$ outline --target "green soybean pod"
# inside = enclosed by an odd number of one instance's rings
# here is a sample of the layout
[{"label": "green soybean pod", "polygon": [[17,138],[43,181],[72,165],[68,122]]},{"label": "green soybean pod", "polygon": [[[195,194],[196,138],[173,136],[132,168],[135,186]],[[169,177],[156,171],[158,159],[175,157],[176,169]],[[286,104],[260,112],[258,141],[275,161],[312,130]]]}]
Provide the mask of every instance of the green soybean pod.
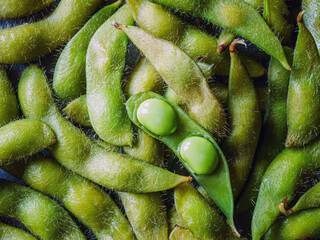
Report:
[{"label": "green soybean pod", "polygon": [[0,240],[20,240],[18,239],[25,240],[36,240],[36,238],[30,234],[22,230],[5,224],[0,222]]},{"label": "green soybean pod", "polygon": [[59,205],[48,197],[34,190],[18,184],[4,180],[0,180],[0,215],[6,217],[12,217],[17,219],[23,223],[34,235],[44,240],[74,239],[85,240],[86,238],[65,210]]},{"label": "green soybean pod", "polygon": [[320,132],[320,98],[315,97],[320,90],[320,61],[316,45],[312,36],[306,27],[303,22],[303,11],[298,17],[299,33],[294,54],[293,67],[291,72],[288,92],[287,109],[287,117],[288,133],[286,141],[286,147],[299,147],[306,144],[317,136]]},{"label": "green soybean pod", "polygon": [[64,205],[67,210],[71,213],[93,232],[98,239],[135,239],[132,229],[128,221],[108,194],[99,187],[90,181],[80,176],[65,168],[52,159],[40,155],[28,160],[28,161],[23,167],[23,172],[19,175],[14,176],[20,178],[32,188],[44,194],[49,195]]},{"label": "green soybean pod", "polygon": [[[189,0],[181,2],[180,0],[151,0],[153,2],[193,15],[202,17],[211,22],[227,30],[247,39],[267,53],[278,60],[287,69],[291,69],[287,61],[282,47],[279,41],[267,24],[257,11],[246,2],[237,0],[210,0],[206,1],[196,0]],[[260,35],[256,35],[259,31]]]},{"label": "green soybean pod", "polygon": [[198,240],[188,229],[180,227],[181,226],[175,226],[175,227],[171,233],[170,232],[169,240]]},{"label": "green soybean pod", "polygon": [[80,175],[85,177],[105,187],[120,191],[126,191],[143,193],[150,192],[155,192],[170,189],[184,182],[191,181],[191,178],[174,174],[168,171],[128,157],[124,155],[108,151],[95,143],[82,132],[62,117],[54,101],[53,95],[47,82],[48,81],[43,71],[35,65],[30,65],[24,72],[19,82],[18,90],[18,94],[23,114],[27,117],[41,120],[48,124],[56,135],[58,142],[49,149],[53,157],[64,166]]},{"label": "green soybean pod", "polygon": [[89,18],[95,11],[102,1],[100,0],[62,0],[57,7],[53,14],[46,18],[38,22],[16,26],[14,27],[0,30],[0,45],[7,47],[0,49],[0,63],[12,64],[32,62],[33,61],[48,54],[69,40]]},{"label": "green soybean pod", "polygon": [[271,227],[266,234],[264,240],[283,240],[306,239],[317,239],[320,235],[320,208],[315,208],[317,209],[312,209],[303,211],[287,217],[278,219]]},{"label": "green soybean pod", "polygon": [[237,35],[232,32],[223,29],[220,34],[218,40],[218,46],[217,51],[218,53],[222,53],[228,47],[231,42],[235,39],[236,36]]},{"label": "green soybean pod", "polygon": [[121,3],[122,2],[118,1],[103,8],[95,14],[67,44],[61,54],[56,64],[53,79],[53,89],[58,98],[62,101],[64,105],[82,95],[86,93],[86,55],[90,40],[99,27],[114,13]]},{"label": "green soybean pod", "polygon": [[4,164],[12,161],[21,159],[39,152],[43,150],[56,142],[56,137],[52,130],[44,123],[40,121],[31,119],[24,119],[20,120],[14,121],[0,128],[0,164]]},{"label": "green soybean pod", "polygon": [[82,95],[69,103],[63,110],[63,112],[67,114],[68,118],[77,123],[83,126],[88,127],[92,127],[88,111],[86,95]]},{"label": "green soybean pod", "polygon": [[304,17],[304,22],[306,26],[312,35],[315,41],[317,46],[318,52],[320,55],[320,32],[319,28],[320,18],[319,9],[320,11],[320,5],[319,1],[315,0],[303,0],[302,3],[302,10],[305,12]]},{"label": "green soybean pod", "polygon": [[[268,166],[273,159],[285,148],[284,144],[287,133],[286,108],[287,102],[287,95],[290,76],[290,72],[284,68],[276,59],[272,58],[270,59],[268,73],[268,83],[270,91],[264,122],[262,130],[260,142],[258,146],[254,160],[254,166],[245,189],[241,195],[236,207],[236,212],[240,214],[245,214],[251,218],[254,205],[257,199],[259,187],[263,176]],[[285,47],[285,51],[290,64],[292,62],[293,54],[293,50],[289,48]]]},{"label": "green soybean pod", "polygon": [[[213,139],[210,134],[192,120],[181,108],[155,93],[149,92],[133,95],[126,103],[128,114],[132,122],[140,128],[147,132],[148,134],[164,143],[172,150],[173,150],[197,182],[206,189],[217,205],[226,216],[234,232],[236,232],[233,221],[233,199],[230,181],[228,166],[225,158],[217,143]],[[202,175],[195,174],[191,167],[185,162],[180,154],[180,145],[182,141],[191,136],[202,136],[212,143],[215,148],[219,153],[219,162],[216,170],[212,174]],[[140,104],[149,99],[159,99],[169,104],[175,110],[177,117],[177,129],[173,134],[161,136],[153,134],[153,133],[141,125],[137,118],[137,112]]]},{"label": "green soybean pod", "polygon": [[[139,28],[130,26],[123,26],[118,24],[114,24],[125,32],[136,46],[140,49],[160,74],[165,81],[181,98],[186,104],[188,113],[191,117],[218,139],[224,136],[226,121],[224,111],[221,105],[210,89],[204,76],[200,69],[192,59],[188,55],[175,45],[170,42],[156,37]],[[147,42],[150,44],[143,44]]]},{"label": "green soybean pod", "polygon": [[234,198],[236,199],[243,188],[245,184],[249,174],[260,135],[261,124],[261,115],[259,107],[259,102],[255,88],[250,78],[235,49],[236,45],[243,42],[239,40],[235,40],[231,43],[230,48],[231,64],[228,91],[228,111],[230,118],[230,135],[222,145],[221,147],[228,161],[230,175]]},{"label": "green soybean pod", "polygon": [[183,222],[186,228],[191,231],[196,238],[205,240],[208,239],[212,240],[219,239],[239,239],[235,236],[234,236],[223,219],[218,213],[201,195],[196,189],[189,184],[183,184],[175,188],[174,192],[174,196],[175,204],[177,211]]},{"label": "green soybean pod", "polygon": [[0,127],[1,127],[6,124],[13,120],[17,119],[19,115],[19,112],[18,101],[16,97],[13,89],[7,74],[4,66],[1,66],[0,69],[0,122]]},{"label": "green soybean pod", "polygon": [[55,0],[1,0],[0,3],[0,18],[17,18],[27,16],[37,12],[43,9],[53,2]]},{"label": "green soybean pod", "polygon": [[132,146],[133,142],[133,133],[131,123],[126,113],[124,104],[125,98],[121,89],[121,80],[123,72],[128,42],[128,37],[122,32],[112,26],[112,21],[120,21],[125,24],[132,25],[134,21],[128,5],[124,5],[98,29],[92,38],[89,45],[87,54],[86,63],[87,91],[87,103],[90,120],[94,130],[101,139],[114,145],[121,146],[127,145]]}]

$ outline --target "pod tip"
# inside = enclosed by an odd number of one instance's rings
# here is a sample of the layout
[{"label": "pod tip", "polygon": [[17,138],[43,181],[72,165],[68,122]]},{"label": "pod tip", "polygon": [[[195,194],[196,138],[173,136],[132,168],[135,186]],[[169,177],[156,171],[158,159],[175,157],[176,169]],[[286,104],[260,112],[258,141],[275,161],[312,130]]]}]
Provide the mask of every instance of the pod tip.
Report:
[{"label": "pod tip", "polygon": [[220,54],[225,51],[229,44],[228,43],[224,43],[224,42],[220,44],[219,45],[217,49],[217,53]]},{"label": "pod tip", "polygon": [[286,200],[285,200],[281,203],[280,203],[278,207],[279,207],[279,209],[281,212],[282,213],[285,215],[289,215],[293,214],[293,211],[291,209],[287,210],[286,210],[285,206],[286,208]]},{"label": "pod tip", "polygon": [[299,23],[303,23],[303,16],[305,12],[306,11],[302,11],[298,14],[297,18],[297,22]]},{"label": "pod tip", "polygon": [[234,40],[233,40],[229,47],[229,51],[232,53],[236,51],[236,46],[237,44],[241,44],[246,46],[246,44],[244,40],[242,39],[236,39]]},{"label": "pod tip", "polygon": [[122,28],[126,28],[127,26],[128,25],[124,25],[117,23],[114,19],[112,22],[112,25],[118,29],[122,30]]}]

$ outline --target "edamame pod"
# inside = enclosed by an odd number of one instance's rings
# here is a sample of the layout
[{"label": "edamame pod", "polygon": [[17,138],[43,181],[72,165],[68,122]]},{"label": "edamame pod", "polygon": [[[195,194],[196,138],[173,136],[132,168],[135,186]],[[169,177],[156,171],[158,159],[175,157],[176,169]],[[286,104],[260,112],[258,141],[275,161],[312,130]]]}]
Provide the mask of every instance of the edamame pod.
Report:
[{"label": "edamame pod", "polygon": [[88,111],[86,95],[82,95],[82,96],[74,100],[67,105],[63,110],[72,121],[77,123],[83,126],[88,127],[92,127]]},{"label": "edamame pod", "polygon": [[220,34],[218,40],[218,46],[217,51],[218,53],[222,53],[229,45],[235,38],[237,36],[234,33],[227,30],[223,29]]},{"label": "edamame pod", "polygon": [[30,234],[22,230],[5,224],[0,222],[0,240],[36,240],[36,238]]},{"label": "edamame pod", "polygon": [[113,201],[110,196],[99,187],[90,181],[76,174],[60,165],[52,159],[44,156],[38,156],[29,160],[23,167],[20,163],[20,168],[23,168],[20,174],[15,176],[21,179],[34,189],[44,194],[49,195],[64,205],[67,210],[71,213],[93,232],[98,239],[116,239],[120,240],[129,239],[135,239],[132,229],[128,221]]},{"label": "edamame pod", "polygon": [[287,109],[287,117],[288,133],[286,141],[286,147],[298,147],[306,144],[317,136],[320,132],[320,98],[316,97],[320,89],[320,63],[319,56],[317,52],[317,48],[312,36],[306,27],[303,22],[303,11],[298,17],[299,33],[294,54],[293,67],[291,72],[288,92]]},{"label": "edamame pod", "polygon": [[62,117],[57,107],[54,102],[53,95],[47,82],[47,78],[41,69],[35,65],[31,65],[23,73],[19,83],[18,94],[23,114],[27,117],[42,120],[50,126],[57,137],[57,144],[53,145],[50,152],[56,160],[66,167],[79,174],[105,187],[121,191],[126,191],[143,193],[160,191],[172,188],[184,182],[191,181],[191,178],[177,175],[165,170],[125,156],[117,153],[110,152],[99,146],[95,143],[82,132]]},{"label": "edamame pod", "polygon": [[53,89],[58,98],[62,101],[64,105],[86,93],[86,55],[90,40],[99,27],[114,13],[121,3],[120,0],[103,8],[95,14],[67,44],[61,54],[56,64],[53,79]]},{"label": "edamame pod", "polygon": [[175,227],[171,233],[170,232],[169,240],[199,240],[187,229],[183,228],[179,226],[175,226]]},{"label": "edamame pod", "polygon": [[[221,27],[247,39],[280,62],[286,69],[290,69],[290,68],[281,45],[279,41],[267,24],[256,10],[248,4],[243,1],[237,0],[210,0],[206,1],[196,0],[189,0],[181,2],[180,0],[151,0],[153,2],[193,15],[202,17],[211,22]],[[258,31],[260,35],[257,35]]]},{"label": "edamame pod", "polygon": [[306,26],[312,35],[317,46],[318,52],[320,55],[320,28],[319,30],[320,16],[319,12],[320,10],[320,2],[316,0],[303,0],[302,3],[302,9],[305,13],[304,14],[304,22]]},{"label": "edamame pod", "polygon": [[89,18],[94,12],[102,1],[100,0],[62,0],[52,15],[38,22],[22,25],[0,30],[0,46],[6,46],[0,49],[0,63],[13,64],[31,62],[50,53],[51,52],[61,45],[67,42]]},{"label": "edamame pod", "polygon": [[18,160],[32,155],[41,151],[50,146],[56,142],[56,138],[52,130],[44,123],[40,121],[31,119],[24,119],[12,122],[0,128],[0,165],[7,163],[11,161]]},{"label": "edamame pod", "polygon": [[[179,158],[185,165],[185,166],[199,184],[202,185],[214,200],[217,205],[226,216],[227,217],[232,229],[236,232],[233,221],[233,199],[230,181],[228,166],[225,158],[217,143],[213,139],[204,129],[197,124],[181,109],[176,105],[170,102],[156,93],[146,92],[132,96],[126,103],[128,114],[133,123],[153,137],[163,142],[174,151]],[[191,136],[201,136],[210,141],[219,152],[219,163],[217,168],[211,175],[197,175],[183,159],[180,154],[180,143],[186,138]],[[177,116],[178,126],[177,130],[173,134],[166,136],[155,135],[144,127],[141,124],[137,119],[137,111],[141,103],[149,99],[159,99],[169,104],[175,111]]]},{"label": "edamame pod", "polygon": [[[221,105],[210,89],[204,76],[200,69],[192,59],[184,52],[171,42],[158,38],[137,27],[127,26],[121,25],[116,23],[115,26],[125,32],[136,46],[140,49],[160,74],[169,86],[179,95],[186,105],[188,113],[192,118],[212,134],[218,139],[224,136],[225,132],[226,122],[224,111]],[[145,44],[146,41],[150,44]]]},{"label": "edamame pod", "polygon": [[0,0],[0,18],[17,18],[27,16],[37,12],[43,9],[53,2],[55,0]]},{"label": "edamame pod", "polygon": [[305,239],[317,239],[320,235],[320,208],[315,208],[317,209],[312,209],[303,211],[294,215],[279,219],[274,223],[266,234],[264,240],[282,240]]},{"label": "edamame pod", "polygon": [[101,139],[114,145],[121,146],[127,145],[132,146],[133,142],[133,133],[131,123],[126,113],[124,104],[125,98],[121,89],[121,80],[123,72],[128,42],[128,38],[125,33],[116,29],[111,25],[112,21],[120,21],[125,24],[132,25],[134,21],[128,5],[124,5],[108,20],[96,31],[90,42],[88,49],[86,63],[87,91],[87,104],[90,121],[95,131]]},{"label": "edamame pod", "polygon": [[231,62],[228,92],[228,111],[230,118],[229,124],[230,126],[230,135],[222,145],[221,147],[228,161],[230,175],[234,198],[236,199],[243,188],[245,184],[249,174],[260,134],[261,124],[261,115],[259,107],[259,103],[255,88],[250,78],[235,49],[236,45],[243,42],[239,40],[234,40],[231,44],[229,50],[230,50]]},{"label": "edamame pod", "polygon": [[59,205],[48,197],[36,191],[13,182],[11,182],[4,180],[0,180],[0,215],[6,217],[11,217],[16,218],[22,222],[34,235],[44,240],[73,239],[86,240],[86,238],[65,210]]},{"label": "edamame pod", "polygon": [[0,127],[1,127],[9,122],[18,118],[19,112],[18,102],[13,89],[12,87],[4,66],[0,66]]}]

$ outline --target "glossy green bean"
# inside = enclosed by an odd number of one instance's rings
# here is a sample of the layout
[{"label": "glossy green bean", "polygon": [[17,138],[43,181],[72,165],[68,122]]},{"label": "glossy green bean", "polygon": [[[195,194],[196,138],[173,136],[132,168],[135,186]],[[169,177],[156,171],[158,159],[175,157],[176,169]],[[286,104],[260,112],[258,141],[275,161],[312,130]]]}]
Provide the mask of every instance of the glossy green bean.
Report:
[{"label": "glossy green bean", "polygon": [[22,230],[5,224],[0,222],[0,240],[20,240],[18,239],[25,240],[36,240],[36,238],[30,234]]},{"label": "glossy green bean", "polygon": [[114,13],[121,3],[122,2],[118,1],[103,8],[95,14],[67,44],[61,54],[56,64],[52,83],[54,92],[64,105],[86,93],[86,56],[89,43],[93,35],[104,22]]},{"label": "glossy green bean", "polygon": [[9,122],[18,118],[19,112],[18,101],[16,97],[5,69],[3,65],[0,68],[0,127],[1,127]]},{"label": "glossy green bean", "polygon": [[123,32],[118,30],[111,25],[112,21],[120,21],[125,24],[132,25],[134,21],[128,5],[124,5],[98,29],[92,38],[89,45],[87,54],[86,63],[87,91],[87,104],[90,121],[95,131],[101,139],[114,145],[121,146],[127,145],[132,146],[133,140],[133,133],[131,123],[126,113],[124,104],[125,99],[121,89],[121,81],[124,67],[128,41],[128,37]]},{"label": "glossy green bean", "polygon": [[50,152],[56,160],[66,167],[83,176],[105,187],[121,191],[141,192],[140,193],[161,191],[167,189],[173,188],[181,183],[191,181],[190,177],[180,176],[156,167],[120,154],[107,151],[96,144],[82,132],[62,117],[57,107],[54,102],[53,95],[47,82],[47,78],[41,69],[34,65],[30,65],[24,72],[20,80],[18,90],[18,94],[23,114],[27,117],[42,120],[48,124],[57,136],[57,143],[50,150]]},{"label": "glossy green bean", "polygon": [[[225,157],[217,144],[210,135],[201,127],[197,124],[181,109],[176,105],[170,102],[156,93],[148,92],[143,93],[132,96],[127,102],[127,110],[130,118],[133,123],[153,137],[165,143],[179,158],[198,183],[205,188],[218,206],[228,219],[232,229],[236,232],[233,221],[233,200],[228,167]],[[180,154],[179,148],[182,141],[186,138],[193,135],[202,136],[209,140],[219,152],[220,156],[219,164],[216,170],[211,175],[199,175],[195,174],[188,164],[186,164]],[[178,120],[178,128],[173,134],[166,136],[159,136],[154,134],[142,126],[137,119],[137,110],[141,103],[146,100],[153,98],[161,99],[169,104],[175,109]]]},{"label": "glossy green bean", "polygon": [[[167,83],[181,98],[186,103],[188,114],[197,122],[217,138],[223,137],[225,133],[226,120],[223,108],[211,91],[205,78],[199,67],[192,60],[187,54],[171,42],[158,38],[137,27],[117,25],[116,26],[124,31],[132,41],[144,54],[153,65]],[[147,42],[150,44],[143,44]]]},{"label": "glossy green bean", "polygon": [[152,2],[158,3],[176,10],[188,13],[193,15],[202,17],[221,27],[247,39],[256,45],[270,55],[278,60],[286,69],[290,69],[290,68],[281,45],[279,41],[267,24],[256,10],[247,3],[237,0],[209,0],[205,1],[197,0],[189,0],[185,1],[175,0],[152,0]]},{"label": "glossy green bean", "polygon": [[1,0],[0,3],[0,18],[15,18],[27,16],[37,12],[43,9],[53,2],[55,0]]},{"label": "glossy green bean", "polygon": [[0,45],[7,46],[0,49],[0,63],[14,64],[31,62],[50,53],[51,52],[61,45],[67,42],[89,18],[92,13],[94,12],[102,1],[100,0],[62,0],[52,15],[38,22],[16,26],[11,28],[0,30]]},{"label": "glossy green bean", "polygon": [[169,239],[170,240],[199,240],[187,229],[183,228],[179,226],[176,226],[170,234]]},{"label": "glossy green bean", "polygon": [[90,181],[80,176],[65,168],[52,159],[42,156],[37,156],[32,159],[28,160],[26,164],[18,166],[23,169],[18,175],[13,172],[14,176],[20,178],[32,188],[44,194],[49,195],[64,205],[67,210],[71,213],[93,232],[98,239],[135,239],[132,229],[128,221],[113,201],[110,196],[99,187]]},{"label": "glossy green bean", "polygon": [[[255,155],[254,166],[246,186],[242,194],[236,207],[236,212],[240,214],[244,214],[251,219],[252,213],[258,194],[258,190],[263,176],[270,162],[285,148],[284,144],[287,133],[286,113],[287,97],[288,86],[289,84],[290,72],[284,68],[276,59],[272,58],[269,63],[268,77],[268,81],[270,92],[262,130],[260,142]],[[284,48],[290,64],[292,62],[293,54],[293,50],[289,48]]]},{"label": "glossy green bean", "polygon": [[317,209],[306,210],[288,217],[282,218],[277,220],[271,227],[265,236],[265,240],[283,240],[306,239],[317,239],[320,235],[320,208],[315,208]]},{"label": "glossy green bean", "polygon": [[290,81],[288,90],[287,111],[287,117],[288,133],[286,141],[286,147],[298,147],[304,145],[316,137],[320,132],[320,98],[316,97],[320,89],[320,63],[319,56],[317,53],[317,48],[313,38],[303,22],[303,13],[300,13],[298,17],[299,33],[294,54],[293,67],[290,77]]},{"label": "glossy green bean", "polygon": [[304,17],[304,21],[306,26],[312,35],[317,45],[318,51],[320,55],[320,32],[319,28],[320,18],[319,9],[320,11],[320,5],[319,1],[315,0],[303,0],[302,3],[302,10],[305,11]]},{"label": "glossy green bean", "polygon": [[20,120],[14,121],[0,128],[0,165],[3,164],[30,156],[41,151],[55,143],[56,143],[56,139],[55,135],[48,125],[42,122],[37,120],[27,119]]},{"label": "glossy green bean", "polygon": [[250,78],[235,49],[235,45],[242,42],[236,40],[231,43],[230,48],[231,64],[228,91],[228,111],[230,118],[229,124],[230,126],[230,135],[222,145],[221,147],[228,161],[229,168],[232,187],[234,198],[236,199],[246,183],[253,160],[260,134],[261,124],[261,116],[257,94],[254,86]]},{"label": "glossy green bean", "polygon": [[22,222],[34,235],[44,240],[73,239],[85,240],[86,238],[66,211],[59,205],[48,197],[34,190],[18,184],[4,180],[0,180],[0,215],[6,217],[11,217],[16,218]]}]

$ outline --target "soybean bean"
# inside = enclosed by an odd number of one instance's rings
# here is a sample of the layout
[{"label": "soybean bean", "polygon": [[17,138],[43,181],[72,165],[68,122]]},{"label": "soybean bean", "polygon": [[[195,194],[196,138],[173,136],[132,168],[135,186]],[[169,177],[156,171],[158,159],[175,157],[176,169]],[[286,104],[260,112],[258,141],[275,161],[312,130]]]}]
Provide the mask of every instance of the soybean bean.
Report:
[{"label": "soybean bean", "polygon": [[88,49],[89,43],[92,37],[97,30],[116,10],[122,2],[118,1],[105,7],[96,13],[67,44],[61,54],[56,64],[53,79],[53,88],[58,98],[62,101],[64,105],[75,99],[81,95],[86,94],[86,74],[85,69],[87,49]]},{"label": "soybean bean", "polygon": [[[181,2],[180,0],[153,0],[151,1],[174,9],[180,11],[204,18],[209,21],[221,27],[247,39],[253,43],[280,62],[286,69],[290,69],[290,68],[281,45],[279,41],[267,24],[256,10],[248,4],[242,1],[236,0],[210,0],[206,1],[196,0],[189,0]],[[260,35],[257,35],[258,31]]]},{"label": "soybean bean", "polygon": [[128,5],[125,5],[120,9],[96,31],[90,42],[88,49],[86,62],[87,92],[87,101],[88,111],[91,123],[95,131],[101,139],[114,145],[121,146],[127,145],[132,146],[133,140],[133,133],[131,123],[126,113],[124,104],[125,99],[121,89],[121,80],[124,67],[128,41],[128,37],[121,31],[119,31],[112,26],[112,21],[121,21],[125,24],[132,25],[134,21]]},{"label": "soybean bean", "polygon": [[57,137],[57,144],[53,145],[50,152],[56,160],[66,167],[83,176],[105,187],[121,191],[141,192],[140,193],[161,191],[172,188],[183,182],[191,181],[190,177],[180,176],[167,171],[147,164],[120,154],[107,151],[90,140],[85,134],[63,118],[54,102],[53,96],[44,73],[38,66],[31,65],[23,73],[19,83],[18,94],[21,105],[22,112],[26,117],[39,119],[47,123],[52,129]]},{"label": "soybean bean", "polygon": [[0,240],[17,240],[21,239],[22,240],[36,240],[36,238],[30,234],[24,231],[19,229],[5,224],[0,222]]},{"label": "soybean bean", "polygon": [[1,216],[17,218],[36,236],[44,240],[74,239],[85,240],[86,238],[68,214],[63,208],[48,197],[36,191],[18,184],[4,180],[0,180],[0,214]]},{"label": "soybean bean", "polygon": [[27,16],[37,12],[43,9],[53,2],[55,0],[1,0],[0,3],[0,18],[17,18]]},{"label": "soybean bean", "polygon": [[[184,164],[188,171],[192,174],[196,181],[206,189],[217,205],[226,216],[233,230],[236,232],[233,221],[233,199],[229,175],[228,165],[222,152],[217,144],[210,135],[192,120],[184,111],[174,104],[157,94],[152,92],[146,92],[144,93],[136,94],[129,99],[126,104],[129,117],[133,123],[153,137],[163,142],[174,151],[174,152]],[[178,122],[178,128],[173,134],[166,136],[162,136],[156,135],[146,129],[142,125],[137,119],[137,110],[141,103],[148,99],[152,99],[156,98],[164,101],[171,105],[176,111]],[[180,154],[180,145],[182,141],[191,136],[201,136],[209,140],[219,152],[220,157],[217,169],[211,175],[201,175],[195,174],[191,167],[183,159]]]},{"label": "soybean bean", "polygon": [[299,33],[294,54],[293,67],[290,77],[289,89],[288,89],[287,112],[287,117],[288,133],[286,141],[286,147],[298,147],[304,145],[316,137],[320,132],[320,98],[316,97],[320,89],[320,62],[316,44],[314,41],[312,36],[306,27],[303,22],[303,13],[300,13],[298,17]]},{"label": "soybean bean", "polygon": [[5,69],[3,65],[0,68],[0,127],[1,127],[6,124],[13,120],[18,118],[19,113],[18,102]]},{"label": "soybean bean", "polygon": [[41,151],[50,146],[56,142],[56,138],[52,130],[47,125],[40,121],[29,119],[24,119],[22,120],[14,121],[0,128],[0,165],[14,160],[18,160],[32,155]]},{"label": "soybean bean", "polygon": [[25,24],[6,29],[0,30],[0,46],[6,46],[0,49],[0,63],[14,64],[31,62],[50,53],[51,52],[61,45],[67,42],[79,29],[88,19],[90,16],[97,8],[102,1],[100,0],[62,0],[52,15],[47,18],[35,23]]}]

